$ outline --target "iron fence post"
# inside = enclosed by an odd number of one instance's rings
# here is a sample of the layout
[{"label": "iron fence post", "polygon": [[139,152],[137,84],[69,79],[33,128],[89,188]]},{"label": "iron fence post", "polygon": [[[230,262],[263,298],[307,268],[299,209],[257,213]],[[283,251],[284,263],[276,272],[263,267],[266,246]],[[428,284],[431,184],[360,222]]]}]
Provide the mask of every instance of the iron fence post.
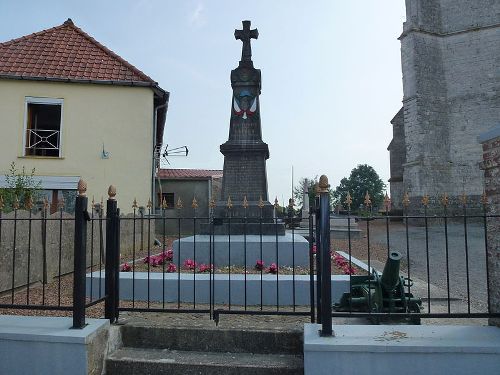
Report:
[{"label": "iron fence post", "polygon": [[315,295],[314,272],[314,264],[315,260],[313,252],[314,241],[313,214],[311,208],[308,213],[309,215],[308,219],[309,239],[308,237],[309,245],[309,265],[310,281],[309,279],[310,287],[310,303],[311,323],[316,323],[315,300]]},{"label": "iron fence post", "polygon": [[330,246],[330,211],[329,186],[327,177],[322,174],[318,185],[320,196],[320,245],[321,249],[320,253],[321,257],[321,321],[322,327],[321,332],[321,336],[332,336],[332,315],[331,292],[331,269]]},{"label": "iron fence post", "polygon": [[109,197],[107,201],[106,224],[106,252],[105,256],[106,260],[105,269],[105,292],[106,296],[105,305],[105,318],[110,320],[110,323],[114,323],[117,315],[116,311],[117,309],[116,302],[118,297],[116,296],[117,290],[117,281],[119,272],[116,261],[117,239],[116,229],[117,229],[116,221],[117,213],[117,203],[114,197],[116,191],[112,194],[112,186],[108,190]]},{"label": "iron fence post", "polygon": [[114,308],[114,312],[115,322],[117,322],[119,317],[119,287],[120,281],[119,277],[120,269],[120,210],[121,209],[117,208],[116,213],[114,220],[114,230],[115,238],[114,245],[115,243],[114,254],[114,258],[115,280],[115,291],[114,295],[115,299]]},{"label": "iron fence post", "polygon": [[316,311],[317,315],[316,319],[317,323],[321,323],[321,253],[320,224],[319,196],[317,195],[315,198],[314,206],[315,222],[315,234],[316,256],[315,262],[316,264]]},{"label": "iron fence post", "polygon": [[81,179],[78,184],[78,190],[79,194],[76,198],[75,209],[75,221],[74,244],[74,263],[73,286],[73,324],[72,328],[77,329],[83,329],[85,326],[86,282],[85,278],[86,274],[86,253],[87,231],[87,220],[89,219],[87,209],[88,199],[85,195],[86,189],[86,183]]}]

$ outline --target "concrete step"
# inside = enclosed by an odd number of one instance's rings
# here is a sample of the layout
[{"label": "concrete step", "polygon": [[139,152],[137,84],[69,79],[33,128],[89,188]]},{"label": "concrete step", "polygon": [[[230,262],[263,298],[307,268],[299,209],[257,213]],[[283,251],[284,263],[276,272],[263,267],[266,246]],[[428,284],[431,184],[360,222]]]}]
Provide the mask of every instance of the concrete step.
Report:
[{"label": "concrete step", "polygon": [[205,328],[177,327],[155,326],[128,323],[121,328],[123,347],[164,349],[190,351],[228,352],[235,353],[276,354],[282,354],[303,355],[303,331],[257,330],[253,329]]},{"label": "concrete step", "polygon": [[113,353],[106,361],[106,375],[146,374],[191,375],[197,374],[218,375],[295,375],[304,374],[302,356],[269,354],[231,353],[167,350],[167,349],[122,348]]}]

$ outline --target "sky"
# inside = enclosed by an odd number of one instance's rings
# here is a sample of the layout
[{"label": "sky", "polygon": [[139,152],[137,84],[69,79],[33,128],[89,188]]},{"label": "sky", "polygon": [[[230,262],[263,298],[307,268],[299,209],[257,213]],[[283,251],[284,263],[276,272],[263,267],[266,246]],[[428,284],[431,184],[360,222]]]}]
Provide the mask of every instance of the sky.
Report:
[{"label": "sky", "polygon": [[388,145],[393,136],[390,121],[401,107],[403,96],[399,37],[405,17],[404,1],[398,0],[351,0],[347,1],[317,0],[312,1],[259,0],[247,1],[221,0],[52,1],[0,0],[0,41],[5,41],[61,24],[68,18],[90,35],[157,81],[162,88],[170,92],[164,143],[173,148],[186,145],[189,149],[189,157],[171,157],[165,167],[180,168],[223,169],[223,157],[218,147],[228,139],[231,103],[230,71],[237,67],[241,54],[241,42],[234,39],[234,30],[241,27],[241,20],[250,20],[259,33],[259,40],[252,40],[253,65],[262,71],[261,115],[263,140],[269,145],[270,158],[267,162],[268,187],[270,200],[289,201],[292,183],[296,186],[300,178],[326,174],[333,188],[359,164],[371,164],[386,183],[390,175]]}]

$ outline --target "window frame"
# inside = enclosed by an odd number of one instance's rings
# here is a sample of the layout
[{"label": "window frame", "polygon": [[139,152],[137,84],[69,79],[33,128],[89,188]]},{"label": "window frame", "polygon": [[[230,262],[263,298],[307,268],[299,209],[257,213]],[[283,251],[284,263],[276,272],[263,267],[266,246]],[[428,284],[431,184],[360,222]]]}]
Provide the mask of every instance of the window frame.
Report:
[{"label": "window frame", "polygon": [[[62,143],[63,135],[63,125],[64,103],[64,99],[60,98],[41,97],[37,97],[25,96],[24,114],[24,118],[22,142],[22,157],[31,158],[42,158],[57,159],[63,157],[63,141]],[[61,115],[59,135],[59,150],[58,156],[46,156],[28,155],[26,152],[26,145],[28,118],[28,105],[31,104],[59,105],[61,110]]]}]

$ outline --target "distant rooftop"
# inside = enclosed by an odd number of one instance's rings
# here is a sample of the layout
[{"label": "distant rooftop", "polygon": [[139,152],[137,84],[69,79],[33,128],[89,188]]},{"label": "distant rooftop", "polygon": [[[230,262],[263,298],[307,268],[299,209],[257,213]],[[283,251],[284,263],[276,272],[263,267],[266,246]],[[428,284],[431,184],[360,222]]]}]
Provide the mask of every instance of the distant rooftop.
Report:
[{"label": "distant rooftop", "polygon": [[[5,42],[0,43],[0,79],[32,80],[39,81],[74,82],[80,83],[151,87],[156,96],[155,103],[160,104],[167,103],[169,93],[158,86],[157,82],[97,41],[74,24],[72,20],[68,19],[61,25]],[[161,145],[167,108],[162,108],[157,115],[157,144]]]},{"label": "distant rooftop", "polygon": [[4,78],[50,78],[101,81],[108,81],[146,83],[153,85],[158,85],[155,81],[135,67],[100,43],[76,26],[69,18],[61,25],[2,43],[0,43],[0,75]]},{"label": "distant rooftop", "polygon": [[222,170],[195,169],[194,169],[160,169],[158,172],[158,177],[162,179],[200,179],[221,178],[223,174]]}]

